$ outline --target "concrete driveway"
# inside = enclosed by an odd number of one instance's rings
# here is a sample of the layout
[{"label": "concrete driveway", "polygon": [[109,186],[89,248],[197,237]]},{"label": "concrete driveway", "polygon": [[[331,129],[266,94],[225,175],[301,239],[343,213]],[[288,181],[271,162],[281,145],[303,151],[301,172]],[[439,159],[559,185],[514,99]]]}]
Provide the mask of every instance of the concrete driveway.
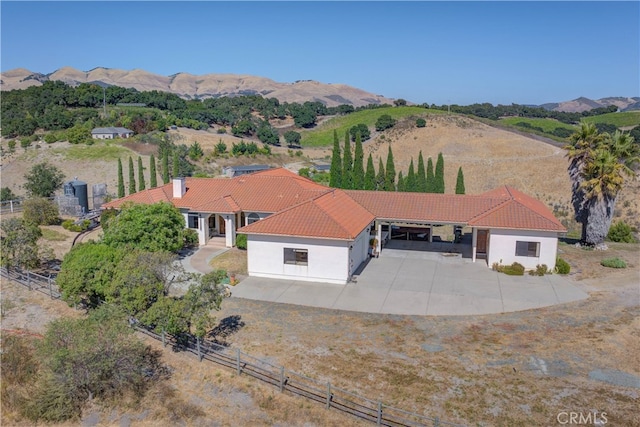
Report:
[{"label": "concrete driveway", "polygon": [[344,285],[248,277],[234,287],[232,293],[234,297],[361,312],[410,315],[478,315],[518,311],[560,304],[589,298],[587,294],[560,275],[530,276],[510,276],[492,271],[482,260],[472,263],[470,259],[438,251],[431,252],[396,249],[384,249],[379,258],[370,259],[353,282]]}]

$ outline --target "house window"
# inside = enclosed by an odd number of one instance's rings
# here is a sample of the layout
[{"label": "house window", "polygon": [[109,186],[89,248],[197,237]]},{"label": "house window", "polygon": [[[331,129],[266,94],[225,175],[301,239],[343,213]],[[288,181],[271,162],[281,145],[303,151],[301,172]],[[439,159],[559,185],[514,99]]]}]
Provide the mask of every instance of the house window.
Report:
[{"label": "house window", "polygon": [[247,216],[247,225],[251,224],[260,220],[259,215],[255,213],[252,213]]},{"label": "house window", "polygon": [[536,242],[516,241],[516,256],[533,257],[539,257],[540,242]]},{"label": "house window", "polygon": [[194,229],[198,229],[199,227],[199,223],[198,219],[199,215],[197,214],[188,214],[188,228]]},{"label": "house window", "polygon": [[308,250],[304,249],[284,248],[284,264],[303,265],[308,265]]}]

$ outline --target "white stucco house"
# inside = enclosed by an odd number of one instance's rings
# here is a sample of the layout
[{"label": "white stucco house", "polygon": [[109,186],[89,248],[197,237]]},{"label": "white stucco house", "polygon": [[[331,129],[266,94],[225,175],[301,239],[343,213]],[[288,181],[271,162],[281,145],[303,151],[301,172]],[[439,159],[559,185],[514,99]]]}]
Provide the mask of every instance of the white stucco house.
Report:
[{"label": "white stucco house", "polygon": [[186,226],[197,231],[201,246],[214,236],[223,236],[228,247],[235,246],[237,232],[247,235],[248,274],[254,276],[343,284],[349,281],[357,268],[367,259],[372,241],[376,252],[383,250],[383,242],[391,237],[391,230],[400,227],[418,232],[431,242],[433,227],[443,225],[472,228],[472,261],[478,260],[490,267],[495,263],[507,265],[517,261],[530,270],[541,264],[555,268],[558,235],[567,231],[543,203],[507,185],[479,195],[430,194],[332,189],[314,182],[285,169],[276,168],[232,178],[176,178],[172,183],[153,189],[148,189],[108,203],[104,207],[118,208],[125,202],[147,203],[170,202],[184,214]]}]

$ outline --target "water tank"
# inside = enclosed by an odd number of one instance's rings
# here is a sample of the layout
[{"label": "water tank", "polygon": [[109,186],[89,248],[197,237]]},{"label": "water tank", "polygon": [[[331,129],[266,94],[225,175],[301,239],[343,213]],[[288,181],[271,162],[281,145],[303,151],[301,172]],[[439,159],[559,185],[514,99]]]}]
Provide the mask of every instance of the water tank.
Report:
[{"label": "water tank", "polygon": [[78,203],[83,213],[89,212],[87,183],[79,180],[78,181],[77,176],[74,180],[69,182],[64,185],[64,192],[65,196],[72,196],[78,198]]}]

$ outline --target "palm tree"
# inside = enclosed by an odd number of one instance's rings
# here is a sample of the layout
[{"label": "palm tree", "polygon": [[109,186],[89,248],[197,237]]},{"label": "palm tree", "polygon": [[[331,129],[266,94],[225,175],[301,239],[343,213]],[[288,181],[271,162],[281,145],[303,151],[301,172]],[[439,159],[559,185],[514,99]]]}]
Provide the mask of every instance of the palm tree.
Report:
[{"label": "palm tree", "polygon": [[576,215],[576,220],[582,224],[582,231],[581,240],[587,244],[594,245],[603,243],[611,224],[616,197],[622,188],[626,176],[634,176],[635,172],[631,169],[640,159],[638,155],[639,148],[630,135],[617,131],[612,135],[599,133],[595,125],[588,123],[582,123],[580,130],[571,136],[571,143],[567,146],[570,162],[568,170],[572,185],[572,201]]}]

